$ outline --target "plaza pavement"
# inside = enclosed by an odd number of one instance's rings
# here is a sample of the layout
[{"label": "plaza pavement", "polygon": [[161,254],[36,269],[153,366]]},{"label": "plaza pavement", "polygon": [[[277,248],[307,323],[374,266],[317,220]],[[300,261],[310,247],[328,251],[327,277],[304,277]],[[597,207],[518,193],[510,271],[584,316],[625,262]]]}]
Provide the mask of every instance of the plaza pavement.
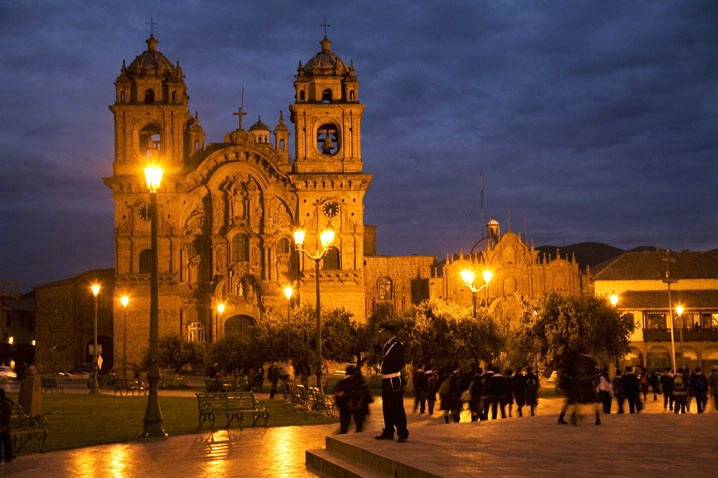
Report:
[{"label": "plaza pavement", "polygon": [[[324,448],[326,437],[400,463],[410,464],[427,476],[455,477],[590,476],[640,477],[653,476],[702,478],[718,476],[718,415],[711,404],[707,413],[679,415],[664,412],[660,401],[654,402],[649,398],[645,411],[639,415],[603,415],[603,426],[595,426],[591,417],[582,420],[578,426],[558,425],[556,419],[561,403],[560,399],[543,399],[535,417],[509,418],[471,424],[465,411],[460,424],[445,424],[439,413],[430,416],[411,413],[412,403],[410,399],[405,400],[411,434],[408,443],[377,441],[373,437],[382,428],[380,399],[374,402],[365,433],[336,436],[337,424],[299,427],[233,429],[170,437],[166,440],[115,444],[46,453],[22,454],[11,463],[0,463],[0,477],[115,477],[313,477],[320,476],[306,469],[305,451]],[[385,475],[364,469],[357,476],[377,477],[394,475]],[[418,471],[405,476],[418,476]]]}]

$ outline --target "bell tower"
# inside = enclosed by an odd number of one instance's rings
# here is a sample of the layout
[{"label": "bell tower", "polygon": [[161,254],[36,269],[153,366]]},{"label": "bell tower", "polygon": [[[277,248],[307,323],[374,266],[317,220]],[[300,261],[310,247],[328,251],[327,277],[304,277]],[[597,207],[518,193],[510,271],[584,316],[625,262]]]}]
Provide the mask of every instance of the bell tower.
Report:
[{"label": "bell tower", "polygon": [[[294,103],[290,105],[290,119],[295,126],[295,157],[290,175],[297,194],[297,225],[306,230],[306,247],[311,250],[318,246],[320,233],[327,228],[335,232],[334,243],[322,262],[320,276],[322,295],[326,300],[323,304],[327,307],[346,307],[354,311],[358,317],[363,317],[365,308],[363,283],[364,239],[363,200],[373,176],[364,173],[361,151],[361,123],[364,107],[359,101],[359,84],[353,62],[348,65],[331,50],[331,42],[325,34],[320,51],[304,64],[300,62],[294,82],[295,94]],[[313,264],[304,261],[299,268],[304,271],[303,291],[314,282]]]},{"label": "bell tower", "polygon": [[348,66],[331,50],[331,41],[325,36],[321,42],[321,50],[303,66],[300,62],[294,84],[295,90],[295,102],[290,106],[291,120],[296,126],[295,172],[345,173],[362,171],[361,142],[361,123],[364,105],[359,103],[359,85],[353,63]]},{"label": "bell tower", "polygon": [[113,167],[114,175],[139,175],[147,162],[147,155],[158,156],[167,175],[179,172],[187,158],[190,125],[194,121],[189,111],[188,105],[189,97],[187,93],[182,69],[178,64],[174,65],[157,49],[158,41],[152,34],[146,41],[148,49],[136,57],[127,68],[123,60],[120,76],[115,80],[116,92],[116,99],[114,104],[109,107],[114,116],[115,128],[115,161]]}]

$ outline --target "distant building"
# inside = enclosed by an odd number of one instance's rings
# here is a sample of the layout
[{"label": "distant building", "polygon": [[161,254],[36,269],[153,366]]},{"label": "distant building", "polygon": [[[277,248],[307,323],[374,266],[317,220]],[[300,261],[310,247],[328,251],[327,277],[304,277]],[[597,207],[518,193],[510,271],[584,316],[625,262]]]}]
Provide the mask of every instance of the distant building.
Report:
[{"label": "distant building", "polygon": [[13,295],[0,292],[0,329],[1,333],[0,350],[0,363],[4,364],[19,363],[25,362],[29,364],[34,363],[35,345],[34,341],[35,329],[35,304],[33,293],[24,294],[17,297]]},{"label": "distant building", "polygon": [[[718,251],[702,252],[671,252],[667,254],[665,250],[637,252],[626,252],[612,260],[598,266],[590,274],[595,294],[609,299],[614,293],[618,299],[617,305],[618,310],[633,317],[636,329],[631,339],[631,351],[626,360],[651,369],[672,367],[672,356],[675,349],[676,366],[680,368],[684,364],[692,369],[699,366],[710,371],[710,366],[718,364]],[[676,309],[679,305],[683,307],[682,315],[677,314]]]}]

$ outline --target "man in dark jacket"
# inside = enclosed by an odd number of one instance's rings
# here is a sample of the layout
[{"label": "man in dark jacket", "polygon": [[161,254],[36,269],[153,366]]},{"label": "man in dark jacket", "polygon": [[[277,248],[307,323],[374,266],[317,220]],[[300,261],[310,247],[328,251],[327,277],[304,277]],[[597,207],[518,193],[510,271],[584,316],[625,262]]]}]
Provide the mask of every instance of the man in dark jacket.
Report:
[{"label": "man in dark jacket", "polygon": [[409,433],[407,426],[407,420],[403,402],[403,380],[401,373],[405,365],[405,348],[403,344],[396,336],[396,327],[392,324],[385,323],[380,326],[380,337],[383,342],[380,354],[384,357],[381,364],[382,384],[382,406],[385,426],[381,434],[374,437],[379,440],[393,440],[394,430],[396,429],[399,444],[407,441]]},{"label": "man in dark jacket", "polygon": [[639,380],[632,367],[627,366],[624,373],[621,378],[621,386],[623,394],[628,402],[630,414],[637,413],[640,409],[640,392],[641,392]]}]

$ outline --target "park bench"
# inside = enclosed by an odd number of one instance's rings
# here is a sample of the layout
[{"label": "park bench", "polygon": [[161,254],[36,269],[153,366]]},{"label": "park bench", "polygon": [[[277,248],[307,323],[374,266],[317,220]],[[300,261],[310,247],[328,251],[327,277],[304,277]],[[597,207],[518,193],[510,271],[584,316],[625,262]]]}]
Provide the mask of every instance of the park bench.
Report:
[{"label": "park bench", "polygon": [[54,393],[63,392],[64,390],[63,386],[58,384],[57,378],[41,377],[41,388],[42,392],[47,393]]},{"label": "park bench", "polygon": [[44,453],[46,451],[45,444],[48,433],[47,428],[47,421],[44,415],[32,416],[27,415],[19,403],[13,403],[12,412],[10,422],[10,433],[14,455],[17,456],[26,443],[34,438],[38,444],[39,450]]},{"label": "park bench", "polygon": [[217,416],[225,414],[226,420],[225,428],[228,429],[232,421],[236,419],[241,430],[244,414],[251,414],[253,419],[252,426],[255,426],[260,417],[264,422],[264,426],[267,427],[269,416],[269,409],[265,403],[256,399],[253,392],[249,392],[196,393],[198,404],[198,420],[199,424],[197,430],[200,430],[205,421],[208,421],[213,432],[215,428],[214,424]]},{"label": "park bench", "polygon": [[115,378],[113,381],[113,394],[123,396],[147,394],[148,390],[142,380],[138,378],[127,379]]}]

